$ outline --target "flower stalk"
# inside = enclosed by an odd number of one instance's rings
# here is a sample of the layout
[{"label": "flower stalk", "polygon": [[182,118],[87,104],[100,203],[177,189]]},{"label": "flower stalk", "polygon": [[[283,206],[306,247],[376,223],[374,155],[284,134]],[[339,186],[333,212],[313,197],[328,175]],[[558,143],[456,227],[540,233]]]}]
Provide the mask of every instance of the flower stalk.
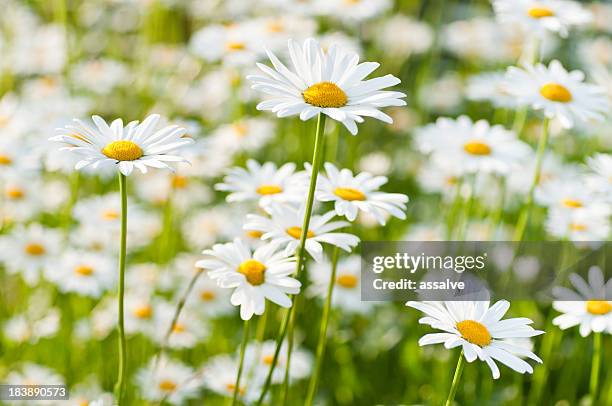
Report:
[{"label": "flower stalk", "polygon": [[249,320],[245,320],[244,323],[243,333],[243,337],[240,349],[240,354],[239,365],[236,378],[233,395],[231,406],[237,405],[239,392],[240,392],[240,385],[241,377],[244,366],[244,362],[246,346],[248,341],[249,331],[249,327],[250,325]]},{"label": "flower stalk", "polygon": [[119,406],[123,404],[123,398],[125,387],[125,380],[127,368],[127,347],[124,328],[124,303],[125,277],[127,242],[127,177],[123,174],[119,172],[119,184],[121,199],[121,224],[120,245],[119,268],[118,306],[118,329],[119,341],[118,345],[119,353],[118,378],[115,387],[115,394]]},{"label": "flower stalk", "polygon": [[463,354],[463,350],[462,350],[459,357],[455,371],[451,387],[446,401],[444,406],[452,406],[454,401],[455,396],[458,389],[460,379],[464,369],[465,365]]},{"label": "flower stalk", "polygon": [[601,363],[602,341],[602,333],[601,332],[594,333],[593,350],[592,363],[590,379],[590,386],[589,384],[591,404],[596,404],[598,392],[599,384],[599,371]]}]

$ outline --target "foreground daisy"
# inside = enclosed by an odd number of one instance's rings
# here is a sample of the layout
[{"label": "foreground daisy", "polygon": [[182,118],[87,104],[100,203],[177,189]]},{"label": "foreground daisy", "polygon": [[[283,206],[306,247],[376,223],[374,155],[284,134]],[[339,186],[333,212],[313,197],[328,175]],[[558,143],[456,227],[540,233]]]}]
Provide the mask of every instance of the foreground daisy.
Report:
[{"label": "foreground daisy", "polygon": [[283,307],[291,307],[291,299],[286,295],[299,293],[301,283],[289,276],[295,270],[295,259],[277,250],[277,245],[267,244],[258,248],[253,252],[241,239],[235,239],[232,243],[216,244],[210,249],[203,252],[205,258],[197,262],[195,266],[208,270],[207,276],[216,281],[220,287],[234,289],[230,302],[235,306],[240,306],[240,315],[243,320],[250,320],[253,314],[260,315],[264,313],[267,299]]},{"label": "foreground daisy", "polygon": [[256,64],[265,75],[251,75],[246,77],[253,82],[253,89],[261,91],[273,97],[258,104],[257,110],[269,110],[281,117],[299,115],[301,120],[305,121],[321,113],[344,124],[351,134],[356,135],[358,131],[357,124],[364,121],[363,117],[372,117],[391,124],[392,118],[378,109],[382,107],[405,105],[405,93],[381,90],[401,83],[399,79],[391,75],[365,80],[366,77],[379,67],[379,63],[369,62],[359,63],[359,55],[333,44],[326,53],[315,39],[309,38],[301,45],[290,39],[288,44],[291,61],[291,71],[271,52],[267,52],[274,69],[260,63]]},{"label": "foreground daisy", "polygon": [[492,377],[497,380],[500,376],[500,372],[495,362],[496,360],[522,374],[534,372],[532,366],[521,358],[526,357],[541,363],[541,359],[532,352],[511,343],[509,339],[533,337],[544,333],[531,327],[532,320],[525,318],[516,318],[501,320],[511,305],[508,301],[502,300],[489,307],[489,301],[443,302],[418,302],[410,301],[406,305],[421,311],[427,315],[418,321],[422,324],[426,324],[445,332],[425,334],[419,341],[419,346],[443,343],[447,349],[462,347],[463,355],[468,362],[472,362],[477,359],[486,362],[492,372]]},{"label": "foreground daisy", "polygon": [[[283,247],[286,255],[292,255],[299,247],[302,234],[302,225],[304,214],[304,205],[300,209],[289,206],[274,204],[266,208],[271,217],[252,214],[247,215],[247,221],[244,226],[245,230],[262,232],[262,240],[270,240],[271,244]],[[343,221],[331,221],[336,213],[331,211],[323,215],[316,215],[312,216],[305,240],[305,250],[319,263],[322,259],[323,249],[321,242],[336,246],[348,252],[359,243],[359,238],[351,234],[346,233],[332,232],[350,224]]]},{"label": "foreground daisy", "polygon": [[508,67],[505,86],[509,94],[517,98],[519,104],[528,105],[537,110],[542,110],[547,118],[557,118],[565,128],[571,128],[578,123],[588,124],[593,121],[603,121],[610,109],[609,102],[603,89],[595,85],[584,83],[584,73],[579,70],[568,72],[559,61],[553,60],[548,67],[542,64],[532,65],[526,65],[522,68],[514,67]]},{"label": "foreground daisy", "polygon": [[592,17],[590,12],[585,9],[577,2],[565,0],[494,0],[493,4],[498,20],[504,23],[513,23],[521,25],[526,31],[541,36],[547,31],[557,33],[562,37],[568,37],[568,28],[584,25],[590,21]]},{"label": "foreground daisy", "polygon": [[76,165],[75,169],[81,169],[90,166],[96,168],[115,164],[123,175],[129,176],[135,167],[143,173],[147,173],[147,167],[172,169],[166,163],[173,162],[187,162],[181,157],[174,154],[178,149],[194,141],[190,138],[185,137],[186,130],[174,125],[155,130],[161,118],[158,114],[148,116],[140,125],[137,121],[130,122],[125,127],[121,119],[114,120],[110,126],[99,116],[92,116],[95,127],[75,118],[75,125],[70,125],[58,130],[58,134],[50,140],[69,144],[64,148],[84,156]]},{"label": "foreground daisy", "polygon": [[355,176],[349,169],[338,170],[332,163],[325,163],[326,176],[322,176],[317,186],[317,199],[324,202],[333,201],[335,205],[335,211],[340,216],[345,216],[350,222],[355,220],[359,210],[372,214],[381,225],[386,224],[386,216],[389,214],[405,220],[406,203],[409,199],[406,195],[395,193],[387,193],[379,192],[378,189],[387,182],[387,178],[383,176],[374,176],[366,172],[362,172]]}]

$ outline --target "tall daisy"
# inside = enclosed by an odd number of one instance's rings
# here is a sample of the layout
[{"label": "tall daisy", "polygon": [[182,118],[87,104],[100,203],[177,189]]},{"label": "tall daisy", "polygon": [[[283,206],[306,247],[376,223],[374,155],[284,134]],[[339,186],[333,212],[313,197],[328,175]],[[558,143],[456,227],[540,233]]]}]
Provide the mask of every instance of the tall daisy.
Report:
[{"label": "tall daisy", "polygon": [[452,405],[464,365],[463,358],[471,363],[477,359],[487,363],[494,379],[498,379],[501,375],[495,360],[520,373],[533,373],[533,367],[521,358],[529,358],[541,364],[542,360],[532,352],[513,343],[511,339],[534,337],[545,332],[531,328],[532,319],[524,318],[514,318],[502,320],[511,305],[508,301],[502,300],[491,306],[489,301],[460,301],[434,302],[428,301],[420,302],[410,301],[405,304],[423,312],[426,316],[420,319],[418,323],[425,324],[444,332],[425,334],[419,341],[420,346],[443,343],[447,349],[462,347],[462,352],[458,362],[449,396],[446,405]]},{"label": "tall daisy", "polygon": [[62,148],[83,156],[75,165],[76,170],[88,167],[95,169],[116,165],[118,169],[121,200],[121,228],[119,262],[118,311],[119,355],[118,377],[115,389],[115,394],[119,405],[123,404],[123,397],[127,372],[127,346],[124,325],[124,306],[125,272],[127,249],[127,178],[136,167],[143,173],[147,172],[149,167],[155,168],[172,169],[168,164],[174,162],[186,162],[184,158],[174,153],[194,140],[185,136],[186,130],[174,125],[156,129],[161,117],[155,114],[149,116],[141,123],[133,121],[124,126],[122,119],[116,119],[109,125],[99,116],[92,117],[95,127],[75,118],[75,124],[57,130],[59,134],[49,139],[66,145]]},{"label": "tall daisy", "polygon": [[309,38],[302,45],[292,40],[288,41],[289,53],[291,61],[290,69],[285,65],[271,52],[267,52],[274,69],[260,63],[256,64],[265,75],[251,75],[246,77],[253,82],[253,89],[259,90],[271,96],[269,99],[258,104],[257,110],[269,110],[281,117],[298,115],[304,121],[322,113],[337,121],[342,122],[353,135],[357,134],[357,124],[364,121],[363,117],[372,117],[391,124],[393,119],[378,109],[389,106],[402,106],[407,103],[403,100],[405,93],[382,90],[400,83],[399,79],[391,75],[365,80],[380,64],[373,62],[359,62],[359,56],[353,52],[333,44],[326,53],[315,39]]}]

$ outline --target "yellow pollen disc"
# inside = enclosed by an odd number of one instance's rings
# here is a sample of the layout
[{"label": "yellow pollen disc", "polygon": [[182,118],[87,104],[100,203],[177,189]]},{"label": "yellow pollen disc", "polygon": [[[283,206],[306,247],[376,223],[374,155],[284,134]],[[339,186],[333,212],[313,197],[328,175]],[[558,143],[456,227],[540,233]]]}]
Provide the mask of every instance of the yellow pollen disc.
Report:
[{"label": "yellow pollen disc", "polygon": [[184,189],[188,184],[189,183],[187,177],[178,175],[176,175],[172,177],[171,182],[171,186],[175,189]]},{"label": "yellow pollen disc", "polygon": [[275,22],[270,22],[267,26],[267,30],[270,32],[274,33],[283,32],[285,29],[284,25],[279,21],[273,21]]},{"label": "yellow pollen disc", "polygon": [[105,210],[102,214],[102,218],[105,220],[115,220],[119,218],[120,214],[120,213],[114,210]]},{"label": "yellow pollen disc", "polygon": [[573,231],[578,232],[587,230],[587,226],[583,224],[579,223],[571,223],[570,226],[570,230]]},{"label": "yellow pollen disc", "polygon": [[339,187],[334,190],[334,192],[336,195],[344,200],[351,201],[362,201],[366,199],[365,194],[359,190],[352,188],[343,188]]},{"label": "yellow pollen disc", "polygon": [[579,208],[583,207],[583,205],[581,201],[574,199],[562,199],[561,204],[562,202],[562,205],[568,208]]},{"label": "yellow pollen disc", "polygon": [[567,88],[560,84],[556,83],[547,83],[540,88],[540,94],[545,98],[549,100],[554,102],[567,103],[572,101],[573,97],[571,93]]},{"label": "yellow pollen disc", "polygon": [[178,323],[176,323],[173,328],[172,331],[175,333],[181,333],[186,331],[186,329],[185,325]]},{"label": "yellow pollen disc", "polygon": [[271,185],[263,185],[259,186],[256,190],[257,193],[261,195],[270,195],[277,194],[283,192],[283,190],[281,186],[277,185],[269,184]]},{"label": "yellow pollen disc", "polygon": [[487,144],[483,142],[479,141],[468,141],[464,146],[464,151],[472,155],[482,156],[491,155],[491,147]]},{"label": "yellow pollen disc", "polygon": [[159,389],[160,389],[167,392],[171,392],[175,390],[177,386],[176,383],[170,380],[163,380],[159,382]]},{"label": "yellow pollen disc", "polygon": [[343,274],[338,277],[336,281],[341,287],[349,289],[355,288],[358,284],[358,279],[356,276],[349,274]]},{"label": "yellow pollen disc", "polygon": [[84,265],[82,265],[75,268],[74,272],[78,275],[84,276],[88,276],[92,275],[94,271],[92,267]]},{"label": "yellow pollen disc", "polygon": [[262,362],[266,365],[272,365],[274,357],[272,356],[274,355],[267,355],[262,358]]},{"label": "yellow pollen disc", "polygon": [[151,306],[147,305],[146,305],[135,308],[133,311],[133,315],[138,318],[145,319],[150,319],[152,315],[152,310]]},{"label": "yellow pollen disc", "polygon": [[40,256],[44,255],[46,251],[43,245],[36,243],[31,243],[26,245],[24,250],[28,255],[35,256]]},{"label": "yellow pollen disc", "polygon": [[12,163],[12,159],[8,156],[6,155],[0,154],[0,165],[9,165]]},{"label": "yellow pollen disc", "polygon": [[205,290],[200,293],[200,296],[201,300],[206,301],[211,301],[215,299],[216,298],[216,294],[212,291]]},{"label": "yellow pollen disc", "polygon": [[249,259],[241,263],[238,268],[238,272],[244,275],[249,283],[255,286],[263,284],[265,281],[265,276],[266,266],[262,263],[258,261],[253,259]]},{"label": "yellow pollen disc", "polygon": [[242,42],[229,42],[226,44],[226,48],[230,51],[237,51],[244,50],[245,48],[245,44]]},{"label": "yellow pollen disc", "polygon": [[528,11],[528,15],[534,19],[538,19],[546,17],[550,17],[555,15],[553,11],[551,9],[544,7],[530,7]]},{"label": "yellow pollen disc", "polygon": [[78,405],[81,406],[89,406],[90,402],[87,400],[82,400],[80,401],[79,401]]},{"label": "yellow pollen disc", "polygon": [[[286,233],[296,239],[300,239],[302,234],[302,228],[300,227],[295,226],[288,228],[286,231]],[[316,234],[310,230],[308,230],[307,234],[307,238],[312,238]]]},{"label": "yellow pollen disc", "polygon": [[246,233],[247,236],[255,239],[259,239],[264,234],[260,231],[252,230],[248,231]]},{"label": "yellow pollen disc", "polygon": [[466,320],[459,322],[456,326],[462,337],[467,341],[473,344],[483,347],[488,346],[491,342],[491,336],[488,330],[484,325],[479,322],[472,320]]},{"label": "yellow pollen disc", "polygon": [[335,84],[330,82],[321,82],[311,86],[304,91],[302,95],[305,102],[312,105],[323,108],[334,107],[336,108],[345,106],[348,102],[348,98],[345,92]]},{"label": "yellow pollen disc", "polygon": [[23,198],[25,194],[23,190],[23,189],[16,187],[11,187],[6,190],[6,194],[8,198],[14,200],[18,200]]},{"label": "yellow pollen disc", "polygon": [[[226,384],[226,386],[227,392],[233,393],[236,387],[235,384],[231,383]],[[242,397],[245,393],[245,389],[244,387],[240,387],[238,390],[238,392]]]},{"label": "yellow pollen disc", "polygon": [[141,148],[135,143],[131,141],[125,140],[118,141],[114,141],[105,146],[102,150],[102,153],[109,158],[114,159],[118,161],[133,161],[138,159],[143,156],[143,152]]},{"label": "yellow pollen disc", "polygon": [[248,133],[248,127],[246,124],[242,123],[236,123],[232,125],[235,132],[236,132],[238,136],[243,137],[247,135]]},{"label": "yellow pollen disc", "polygon": [[586,307],[588,312],[594,315],[604,315],[610,313],[612,310],[612,305],[609,301],[594,300],[590,300],[586,302]]}]

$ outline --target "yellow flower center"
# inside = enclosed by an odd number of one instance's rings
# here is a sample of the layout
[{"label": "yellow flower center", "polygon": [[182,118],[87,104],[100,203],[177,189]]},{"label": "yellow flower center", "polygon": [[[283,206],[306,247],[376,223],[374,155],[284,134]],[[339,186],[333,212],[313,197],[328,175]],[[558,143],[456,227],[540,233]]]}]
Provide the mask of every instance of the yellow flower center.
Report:
[{"label": "yellow flower center", "polygon": [[246,47],[244,43],[243,42],[231,41],[226,44],[227,51],[237,51],[244,50]]},{"label": "yellow flower center", "polygon": [[200,295],[201,300],[206,301],[211,301],[215,299],[216,297],[216,296],[215,292],[207,290],[205,290],[201,292]]},{"label": "yellow flower center", "polygon": [[186,326],[180,323],[176,323],[172,329],[173,333],[181,333],[186,331]]},{"label": "yellow flower center", "polygon": [[246,233],[247,236],[255,239],[259,239],[264,234],[260,231],[252,230],[248,231]]},{"label": "yellow flower center", "polygon": [[560,84],[556,83],[547,83],[540,88],[540,94],[545,98],[551,101],[555,102],[566,103],[570,102],[573,98],[572,94],[567,88]]},{"label": "yellow flower center", "polygon": [[271,195],[281,193],[283,190],[281,186],[277,185],[269,184],[271,185],[263,185],[259,186],[256,190],[257,193],[261,195]]},{"label": "yellow flower center", "polygon": [[178,385],[174,382],[170,380],[163,380],[159,382],[159,389],[163,390],[161,391],[171,392],[175,390],[177,386]]},{"label": "yellow flower center", "polygon": [[588,312],[594,315],[604,315],[610,313],[612,310],[612,305],[609,301],[595,300],[590,300],[586,302],[586,307]]},{"label": "yellow flower center", "polygon": [[570,226],[570,230],[573,231],[578,232],[585,231],[587,230],[587,226],[585,224],[579,223],[571,223]]},{"label": "yellow flower center", "polygon": [[266,355],[262,358],[262,362],[266,365],[272,365],[274,359],[273,355]]},{"label": "yellow flower center", "polygon": [[6,193],[7,197],[12,200],[19,200],[23,198],[25,194],[23,190],[24,189],[22,189],[18,187],[11,187],[7,188]]},{"label": "yellow flower center", "polygon": [[143,306],[136,307],[133,311],[133,315],[138,318],[143,319],[150,319],[152,315],[152,310],[151,306],[147,305],[143,305]]},{"label": "yellow flower center", "polygon": [[482,323],[472,320],[466,320],[459,322],[456,326],[462,337],[467,341],[471,343],[482,347],[486,346],[490,344],[492,339],[490,334],[487,328]]},{"label": "yellow flower center", "polygon": [[80,406],[89,406],[90,404],[91,403],[87,400],[80,400],[78,404]]},{"label": "yellow flower center", "polygon": [[266,266],[262,263],[256,260],[252,259],[248,259],[240,264],[238,268],[238,272],[244,275],[250,284],[256,286],[263,284],[265,281],[265,276]]},{"label": "yellow flower center", "polygon": [[109,158],[114,159],[118,161],[133,161],[138,159],[143,156],[143,152],[141,148],[135,143],[131,141],[125,140],[121,140],[117,141],[114,141],[105,146],[102,150],[102,153]]},{"label": "yellow flower center", "polygon": [[120,213],[115,210],[114,210],[108,209],[110,210],[106,210],[102,213],[102,217],[104,220],[108,220],[110,221],[118,219],[120,215]]},{"label": "yellow flower center", "polygon": [[267,29],[269,32],[276,33],[282,32],[286,29],[285,28],[281,21],[273,21],[267,24]]},{"label": "yellow flower center", "polygon": [[579,208],[583,207],[583,205],[581,201],[575,199],[571,199],[567,198],[561,200],[562,205],[568,208]]},{"label": "yellow flower center", "polygon": [[248,133],[248,127],[246,124],[242,123],[236,123],[232,125],[235,132],[236,132],[239,137],[243,137],[247,135]]},{"label": "yellow flower center", "polygon": [[77,267],[76,267],[74,271],[77,275],[85,276],[89,276],[93,274],[94,271],[92,267],[85,265],[81,265]]},{"label": "yellow flower center", "polygon": [[344,288],[351,289],[355,288],[358,284],[358,279],[356,276],[349,274],[343,274],[338,277],[336,281],[340,286]]},{"label": "yellow flower center", "polygon": [[528,9],[528,13],[529,17],[536,19],[538,19],[546,17],[550,17],[555,15],[553,11],[550,9],[546,7],[539,6],[535,6]]},{"label": "yellow flower center", "polygon": [[464,151],[472,155],[481,156],[491,155],[491,147],[487,144],[481,141],[468,141],[464,146]]},{"label": "yellow flower center", "polygon": [[175,189],[184,189],[188,184],[189,183],[187,177],[178,175],[176,175],[172,177],[171,182],[171,186]]},{"label": "yellow flower center", "polygon": [[24,252],[25,251],[28,255],[35,256],[40,256],[44,255],[46,251],[44,246],[40,244],[36,243],[30,243],[25,246]]},{"label": "yellow flower center", "polygon": [[12,163],[12,159],[8,156],[6,155],[0,154],[0,165],[9,165]]},{"label": "yellow flower center", "polygon": [[334,192],[336,195],[344,200],[351,201],[357,201],[355,200],[362,201],[366,199],[365,194],[359,190],[352,188],[343,188],[339,187],[334,190]]},{"label": "yellow flower center", "polygon": [[[226,386],[226,388],[228,392],[233,394],[234,391],[236,387],[235,384],[231,383],[227,383]],[[241,386],[238,390],[239,395],[243,396],[245,393],[245,387]]]},{"label": "yellow flower center", "polygon": [[306,89],[302,94],[305,102],[315,106],[324,108],[333,107],[338,108],[346,105],[348,101],[348,98],[345,92],[335,84],[330,82],[321,82],[313,85]]},{"label": "yellow flower center", "polygon": [[[295,226],[288,228],[286,231],[287,234],[296,239],[300,239],[302,234],[302,228],[300,227]],[[307,238],[312,238],[316,234],[310,230],[308,230],[307,234]]]}]

